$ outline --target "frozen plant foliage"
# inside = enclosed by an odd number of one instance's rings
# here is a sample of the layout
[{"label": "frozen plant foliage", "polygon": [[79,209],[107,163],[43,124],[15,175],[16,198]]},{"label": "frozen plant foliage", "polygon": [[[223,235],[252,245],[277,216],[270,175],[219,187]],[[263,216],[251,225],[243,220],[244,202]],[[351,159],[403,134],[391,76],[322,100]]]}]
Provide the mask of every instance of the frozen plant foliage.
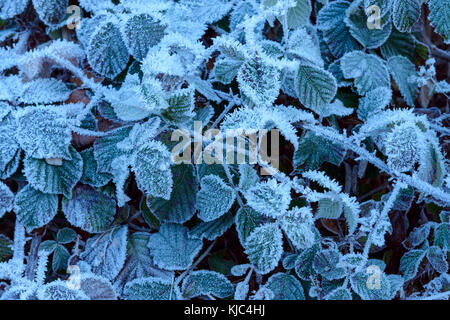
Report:
[{"label": "frozen plant foliage", "polygon": [[247,300],[344,300],[449,299],[450,198],[448,78],[450,14],[450,0],[168,0],[76,0],[0,0],[0,300],[83,300],[143,299],[148,300],[226,299]]}]

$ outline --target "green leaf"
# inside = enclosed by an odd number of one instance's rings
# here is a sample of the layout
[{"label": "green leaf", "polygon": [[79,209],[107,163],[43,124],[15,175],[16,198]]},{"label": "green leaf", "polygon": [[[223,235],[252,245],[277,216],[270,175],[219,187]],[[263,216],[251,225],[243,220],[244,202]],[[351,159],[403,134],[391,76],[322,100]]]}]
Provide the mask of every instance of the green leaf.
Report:
[{"label": "green leaf", "polygon": [[448,271],[447,252],[441,249],[440,247],[436,246],[432,246],[427,249],[426,256],[428,260],[432,266],[437,272],[441,273],[445,273]]},{"label": "green leaf", "polygon": [[281,218],[281,227],[293,244],[297,249],[306,249],[310,247],[314,244],[316,239],[315,234],[314,220],[312,216],[311,210],[305,207],[301,208],[295,207]]},{"label": "green leaf", "polygon": [[312,267],[315,271],[317,273],[329,280],[333,280],[340,279],[345,277],[345,270],[341,267],[337,266],[340,260],[340,255],[338,251],[333,249],[326,249],[318,252],[315,256],[313,260]]},{"label": "green leaf", "polygon": [[319,249],[319,245],[316,244],[311,247],[305,250],[300,253],[295,262],[295,269],[296,273],[302,280],[309,281],[317,274],[313,267],[314,256],[318,253]]},{"label": "green leaf", "polygon": [[447,44],[449,44],[450,38],[450,0],[431,0],[427,2],[430,12],[428,17],[431,21],[431,25],[435,27],[436,32],[442,35]]},{"label": "green leaf", "polygon": [[363,46],[368,49],[374,49],[379,47],[386,42],[389,37],[391,33],[392,27],[392,23],[389,21],[380,25],[381,29],[373,28],[375,29],[369,29],[367,25],[368,17],[365,11],[365,7],[362,2],[362,0],[360,0],[352,3],[352,4],[347,10],[347,17],[345,18],[345,22],[350,29],[351,35]]},{"label": "green leaf", "polygon": [[346,17],[346,12],[350,5],[350,2],[345,0],[338,0],[336,1],[330,2],[320,10],[317,19],[317,23],[318,29],[323,33],[323,38],[334,57],[341,58],[345,53],[360,49],[358,43],[350,33],[350,30],[344,21]]},{"label": "green leaf", "polygon": [[101,187],[107,184],[112,178],[110,174],[101,172],[98,172],[98,166],[97,161],[94,156],[94,148],[92,147],[82,151],[80,154],[83,160],[83,171],[82,176],[80,180],[81,183],[89,185],[93,187]]},{"label": "green leaf", "polygon": [[257,272],[262,274],[266,274],[273,270],[278,264],[283,252],[282,239],[282,233],[276,223],[267,223],[255,228],[248,238],[244,245],[246,253],[250,262],[254,265]]},{"label": "green leaf", "polygon": [[120,31],[115,21],[106,21],[98,26],[92,35],[87,50],[87,56],[89,63],[94,70],[104,76],[110,78],[114,78],[126,68],[129,58],[129,56],[127,48],[124,42]]},{"label": "green leaf", "polygon": [[62,165],[56,165],[48,164],[44,159],[36,159],[29,157],[25,158],[24,163],[24,172],[31,186],[45,193],[54,194],[62,194],[69,198],[71,197],[71,193],[74,186],[80,179],[82,175],[83,163],[81,156],[71,145],[69,149],[71,160],[62,160]]},{"label": "green leaf", "polygon": [[287,18],[287,23],[289,28],[297,28],[302,26],[308,23],[312,11],[312,7],[310,1],[311,0],[296,0],[297,3],[296,6],[292,7],[288,9]]},{"label": "green leaf", "polygon": [[403,33],[399,32],[396,28],[393,28],[391,34],[386,42],[381,46],[380,50],[382,55],[385,59],[389,59],[391,57],[400,55],[406,57],[410,59],[414,58],[415,44],[415,38],[411,34],[407,33]]},{"label": "green leaf", "polygon": [[76,238],[77,235],[75,231],[69,228],[66,227],[59,230],[58,229],[57,238],[57,242],[61,244],[67,244],[73,242]]},{"label": "green leaf", "polygon": [[165,26],[159,21],[154,18],[150,15],[145,13],[138,14],[129,16],[124,25],[122,32],[125,42],[131,55],[141,62],[147,55],[149,49],[157,45],[165,35],[166,26]]},{"label": "green leaf", "polygon": [[265,221],[262,215],[250,207],[249,206],[245,206],[238,209],[235,217],[236,231],[237,229],[239,239],[242,245],[244,245],[248,237],[253,231],[257,227],[261,225]]},{"label": "green leaf", "polygon": [[243,164],[239,165],[239,188],[244,192],[251,188],[254,185],[259,182],[260,182],[260,179],[257,173],[257,171],[247,164]]},{"label": "green leaf", "polygon": [[105,231],[109,226],[113,220],[116,212],[116,204],[115,200],[104,193],[96,190],[88,186],[79,186],[73,190],[72,199],[63,199],[62,204],[62,209],[68,221],[73,225],[91,233],[99,233]]},{"label": "green leaf", "polygon": [[158,198],[149,199],[149,206],[152,213],[161,221],[181,223],[188,221],[195,214],[196,208],[196,195],[198,188],[198,182],[196,177],[194,174],[194,167],[190,164],[180,164],[172,166],[173,188],[169,200]]},{"label": "green leaf", "polygon": [[450,246],[450,224],[448,223],[442,223],[435,229],[434,234],[434,245],[440,247],[445,250],[449,250]]},{"label": "green leaf", "polygon": [[232,188],[224,183],[220,177],[213,175],[208,175],[204,177],[200,181],[201,188],[197,195],[197,207],[199,211],[198,215],[203,221],[208,222],[218,218],[229,211],[235,200],[235,194]]},{"label": "green leaf", "polygon": [[413,63],[408,59],[402,56],[395,56],[388,59],[388,65],[390,72],[407,104],[412,107],[414,106],[414,102],[417,96],[416,92],[418,88],[416,83],[410,82],[410,78],[416,76],[417,72]]},{"label": "green leaf", "polygon": [[21,189],[18,193],[15,200],[15,212],[19,220],[25,227],[29,231],[43,226],[49,223],[57,213],[58,207],[58,196],[54,194],[45,194],[38,190],[34,189],[30,184]]},{"label": "green leaf", "polygon": [[12,248],[13,244],[13,241],[12,241],[4,235],[2,234],[0,234],[0,262],[3,262],[9,259],[13,254]]},{"label": "green leaf", "polygon": [[183,296],[189,299],[202,295],[212,295],[219,298],[225,298],[232,295],[234,291],[232,283],[223,275],[219,273],[213,271],[203,270],[198,270],[190,273],[184,280],[182,286],[182,292]]},{"label": "green leaf", "polygon": [[325,161],[335,165],[339,166],[344,158],[345,152],[340,146],[333,144],[328,140],[316,135],[308,130],[300,139],[299,145],[294,154],[293,161],[297,172],[299,169],[310,170],[318,169]]},{"label": "green leaf", "polygon": [[421,5],[419,0],[393,0],[393,22],[397,29],[401,32],[411,32],[412,26],[419,20],[421,12]]},{"label": "green leaf", "polygon": [[156,264],[160,267],[167,270],[183,270],[188,268],[192,264],[195,257],[198,254],[202,247],[202,241],[198,239],[191,239],[188,235],[188,229],[180,224],[167,223],[162,225],[158,233],[152,234],[148,243],[148,246]]},{"label": "green leaf", "polygon": [[6,171],[8,165],[14,158],[19,151],[19,144],[16,138],[15,134],[17,130],[17,126],[15,122],[8,122],[5,120],[0,123],[0,150],[3,150],[0,153],[0,172]]},{"label": "green leaf", "polygon": [[215,63],[214,68],[214,74],[217,80],[223,83],[224,84],[228,84],[232,82],[233,80],[237,75],[239,70],[242,65],[242,61],[229,58],[222,58],[224,59],[220,59]]},{"label": "green leaf", "polygon": [[194,92],[195,90],[191,87],[185,89],[181,89],[173,93],[168,97],[167,102],[169,107],[160,114],[164,119],[173,124],[177,125],[185,123],[193,118],[195,114],[193,111],[194,109]]},{"label": "green leaf", "polygon": [[231,226],[233,224],[234,220],[233,214],[227,213],[216,219],[208,222],[202,222],[193,228],[189,233],[190,236],[201,239],[205,238],[212,241],[224,234]]},{"label": "green leaf", "polygon": [[300,65],[295,80],[295,87],[299,100],[308,108],[313,110],[328,105],[335,96],[337,92],[337,82],[333,75],[329,72],[318,67],[310,65]]},{"label": "green leaf", "polygon": [[264,286],[272,291],[274,295],[273,300],[305,300],[305,296],[303,288],[299,280],[298,280],[293,276],[288,274],[280,273],[276,273],[269,278]]},{"label": "green leaf", "polygon": [[423,250],[410,250],[403,255],[400,261],[399,271],[402,273],[406,281],[411,279],[414,278],[417,273],[419,265],[424,257],[426,252]]},{"label": "green leaf", "polygon": [[52,266],[52,270],[55,272],[64,271],[64,273],[67,269],[68,260],[70,255],[66,248],[64,246],[58,245],[53,253]]}]

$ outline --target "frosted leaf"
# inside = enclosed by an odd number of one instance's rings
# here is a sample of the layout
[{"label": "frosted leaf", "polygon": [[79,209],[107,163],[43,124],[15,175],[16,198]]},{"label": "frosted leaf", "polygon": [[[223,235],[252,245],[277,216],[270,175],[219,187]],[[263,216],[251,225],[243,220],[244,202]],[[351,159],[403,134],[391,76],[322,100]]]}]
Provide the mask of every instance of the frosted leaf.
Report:
[{"label": "frosted leaf", "polygon": [[120,89],[118,90],[113,89],[105,90],[105,97],[107,101],[111,103],[115,113],[119,119],[126,121],[132,121],[141,120],[147,117],[152,113],[152,109],[147,105],[140,95],[141,85],[137,74],[128,74]]},{"label": "frosted leaf", "polygon": [[[390,282],[388,277],[384,272],[378,273],[376,268],[371,269],[367,268],[352,275],[350,279],[351,287],[363,300],[388,300],[392,299],[392,291]],[[378,278],[379,273],[379,280],[375,280]]]},{"label": "frosted leaf", "polygon": [[316,276],[317,274],[312,265],[315,257],[319,250],[320,250],[319,245],[315,244],[312,247],[302,251],[295,262],[295,269],[296,273],[301,279],[306,281],[310,281],[312,277]]},{"label": "frosted leaf", "polygon": [[170,195],[170,199],[168,200],[161,198],[152,198],[149,203],[149,207],[152,213],[157,216],[160,221],[182,223],[190,219],[195,214],[196,208],[196,194],[198,187],[198,181],[194,174],[194,169],[192,165],[187,164],[172,165],[173,189]]},{"label": "frosted leaf", "polygon": [[246,61],[239,70],[237,77],[237,79],[241,93],[251,100],[255,105],[262,106],[271,105],[278,96],[280,88],[279,73],[277,69],[269,64],[262,56],[255,54],[253,58]]},{"label": "frosted leaf", "polygon": [[228,84],[232,82],[232,81],[237,75],[243,63],[242,61],[229,58],[224,58],[217,61],[216,61],[214,70],[214,74],[217,80],[223,83],[224,84]]},{"label": "frosted leaf", "polygon": [[380,87],[368,92],[364,97],[360,99],[358,108],[357,113],[359,118],[363,120],[367,120],[369,118],[373,115],[383,110],[390,104],[392,97],[392,92],[390,88],[384,87]]},{"label": "frosted leaf", "polygon": [[289,8],[287,14],[287,19],[288,27],[291,28],[297,28],[308,23],[312,9],[311,5],[310,0],[296,0],[296,6]]},{"label": "frosted leaf", "polygon": [[114,281],[114,285],[120,293],[125,285],[135,279],[149,276],[168,279],[171,279],[172,275],[171,272],[159,269],[154,263],[147,245],[150,237],[150,233],[140,232],[136,232],[131,234],[128,240],[127,249],[127,257],[124,266]]},{"label": "frosted leaf", "polygon": [[247,164],[242,164],[240,165],[239,166],[239,188],[244,192],[251,188],[253,186],[257,183],[261,181],[257,173],[257,171]]},{"label": "frosted leaf", "polygon": [[231,213],[227,213],[216,219],[208,222],[202,222],[193,228],[189,233],[190,237],[202,239],[205,238],[211,241],[223,235],[232,225],[234,221],[234,217]]},{"label": "frosted leaf", "polygon": [[319,168],[325,161],[333,164],[339,166],[343,160],[346,152],[338,144],[333,144],[328,140],[316,135],[312,131],[307,131],[300,139],[298,147],[293,156],[294,167],[298,171],[302,169],[310,170]]},{"label": "frosted leaf", "polygon": [[249,291],[249,286],[247,282],[243,281],[236,284],[236,286],[234,296],[234,300],[244,300],[247,298]]},{"label": "frosted leaf", "polygon": [[44,159],[36,159],[28,157],[24,159],[24,172],[31,186],[45,193],[54,194],[62,194],[69,198],[71,197],[71,193],[74,186],[80,179],[82,175],[83,165],[82,159],[79,153],[71,146],[69,149],[71,160],[62,160],[62,166],[49,165]]},{"label": "frosted leaf", "polygon": [[395,27],[401,32],[411,32],[412,26],[419,20],[421,12],[421,5],[419,0],[393,0],[393,6],[392,10],[393,20]]},{"label": "frosted leaf", "polygon": [[428,7],[430,11],[428,18],[430,19],[431,23],[435,28],[436,32],[442,35],[447,45],[450,41],[450,0],[429,0],[428,3]]},{"label": "frosted leaf", "polygon": [[168,108],[162,111],[161,115],[164,119],[173,124],[181,124],[185,123],[193,118],[194,114],[194,89],[190,87],[186,89],[181,89],[173,93],[169,96],[167,100]]},{"label": "frosted leaf", "polygon": [[161,122],[159,118],[155,117],[148,119],[150,120],[140,123],[136,123],[131,130],[128,137],[122,141],[117,143],[117,147],[121,150],[126,151],[132,151],[138,149],[146,144],[151,140],[159,133],[158,131]]},{"label": "frosted leaf", "polygon": [[39,288],[37,292],[37,298],[40,300],[90,300],[89,296],[86,295],[83,291],[76,289],[69,288],[66,281],[60,280],[56,280],[49,283]]},{"label": "frosted leaf", "polygon": [[19,151],[19,145],[16,139],[15,134],[17,129],[17,125],[13,122],[9,123],[4,122],[0,122],[0,172],[5,171],[7,166],[13,159]]},{"label": "frosted leaf", "polygon": [[91,300],[117,300],[117,295],[109,280],[103,277],[88,273],[81,273],[80,278],[80,290],[84,292]]},{"label": "frosted leaf", "polygon": [[172,177],[172,173],[170,169],[171,159],[171,155],[166,146],[158,141],[150,141],[137,150],[132,160],[132,169],[135,174],[137,184],[140,189],[147,194],[169,200],[172,190],[173,182]]},{"label": "frosted leaf", "polygon": [[98,172],[98,167],[96,159],[94,157],[94,148],[92,147],[83,151],[79,153],[81,154],[83,161],[83,172],[82,176],[80,180],[81,183],[90,185],[93,187],[101,187],[107,184],[112,178],[110,174]]},{"label": "frosted leaf", "polygon": [[197,207],[199,211],[198,215],[201,220],[208,222],[218,218],[227,212],[231,207],[235,200],[235,195],[233,190],[230,186],[226,185],[220,177],[213,175],[208,175],[203,177],[200,183],[201,188],[197,195]]},{"label": "frosted leaf", "polygon": [[334,198],[324,198],[319,200],[318,213],[317,211],[316,218],[336,219],[339,218],[342,213],[343,208],[342,203],[341,201],[333,199]]},{"label": "frosted leaf", "polygon": [[146,56],[150,48],[158,44],[165,34],[166,27],[160,22],[150,15],[145,13],[130,16],[124,24],[122,31],[125,42],[131,55],[133,55],[137,60],[142,61]]},{"label": "frosted leaf", "polygon": [[397,29],[393,28],[390,36],[386,42],[381,46],[380,50],[382,55],[385,59],[389,59],[391,57],[401,55],[406,57],[410,59],[414,59],[414,53],[416,40],[411,34],[399,32]]},{"label": "frosted leaf", "polygon": [[414,64],[408,59],[402,56],[395,56],[388,59],[388,66],[391,74],[397,85],[403,97],[409,106],[414,106],[414,102],[417,96],[416,92],[418,88],[416,84],[410,81],[411,78],[417,75],[417,73]]},{"label": "frosted leaf", "polygon": [[62,204],[62,209],[67,219],[72,225],[80,228],[85,231],[92,233],[99,233],[105,231],[109,226],[113,220],[116,210],[116,204],[113,198],[111,198],[104,193],[96,190],[88,186],[80,186],[73,189],[72,199],[63,199]]},{"label": "frosted leaf", "polygon": [[239,239],[242,245],[244,245],[248,237],[253,231],[257,227],[261,225],[264,221],[263,216],[248,206],[244,206],[237,211],[235,218],[236,230],[237,230]]},{"label": "frosted leaf", "polygon": [[17,0],[13,1],[9,0],[0,0],[0,19],[4,20],[9,19],[23,12],[28,4],[29,0]]},{"label": "frosted leaf", "polygon": [[64,101],[68,99],[71,92],[64,83],[55,79],[51,78],[49,79],[38,79],[28,82],[24,84],[22,93],[18,100],[26,104],[47,104]]},{"label": "frosted leaf", "polygon": [[336,58],[340,58],[346,53],[359,49],[358,42],[351,36],[350,31],[344,21],[346,17],[346,11],[350,5],[350,2],[345,0],[340,0],[336,1],[330,2],[320,10],[317,19],[317,25],[319,30],[322,31],[323,37],[331,52]]},{"label": "frosted leaf", "polygon": [[300,101],[307,107],[313,110],[328,105],[337,93],[337,85],[336,80],[331,73],[318,67],[307,65],[300,65],[298,71],[297,76],[295,79],[295,85],[297,94]]},{"label": "frosted leaf", "polygon": [[449,250],[450,246],[450,224],[448,223],[442,223],[435,229],[434,240],[433,245],[438,246],[445,250]]},{"label": "frosted leaf", "polygon": [[352,114],[354,110],[355,109],[345,107],[341,100],[337,99],[335,99],[335,101],[331,103],[324,107],[318,108],[315,111],[320,115],[323,117],[328,117],[332,115],[335,115],[340,117],[344,117]]},{"label": "frosted leaf", "polygon": [[350,291],[347,288],[341,287],[338,288],[333,290],[329,293],[322,299],[326,300],[352,300],[352,296]]},{"label": "frosted leaf", "polygon": [[111,172],[113,176],[113,181],[116,187],[116,193],[117,203],[119,207],[123,207],[130,199],[124,192],[126,182],[130,174],[129,165],[130,167],[130,161],[124,154],[119,157],[114,159],[111,165],[112,167]]},{"label": "frosted leaf", "polygon": [[281,227],[296,248],[301,250],[306,249],[312,246],[315,242],[314,221],[311,210],[305,207],[301,208],[296,207],[291,210],[285,215],[281,219]]},{"label": "frosted leaf", "polygon": [[166,95],[163,90],[161,82],[155,79],[151,78],[146,78],[148,79],[143,80],[139,88],[139,94],[141,99],[144,103],[147,110],[151,111],[152,114],[156,114],[168,108],[170,104],[166,100]]},{"label": "frosted leaf", "polygon": [[251,266],[251,264],[242,264],[238,265],[235,265],[231,268],[230,273],[231,271],[231,275],[238,277],[244,276],[247,271],[248,271]]},{"label": "frosted leaf", "polygon": [[192,264],[195,257],[201,249],[203,244],[201,240],[189,238],[188,233],[188,229],[180,224],[167,223],[162,225],[158,233],[152,234],[148,243],[148,246],[156,264],[160,267],[167,270],[183,270],[188,268]]},{"label": "frosted leaf", "polygon": [[113,21],[107,21],[99,25],[91,37],[87,51],[87,57],[90,65],[95,71],[109,78],[114,78],[125,69],[129,59],[128,50],[122,38],[120,30]]},{"label": "frosted leaf", "polygon": [[416,247],[423,243],[428,237],[430,233],[431,229],[431,223],[427,223],[419,227],[414,228],[410,234],[409,235],[409,243],[411,247]]},{"label": "frosted leaf", "polygon": [[342,279],[345,275],[345,271],[343,267],[338,266],[340,259],[340,255],[338,251],[333,249],[325,249],[316,254],[313,260],[312,267],[316,272],[324,277],[329,280]]},{"label": "frosted leaf", "polygon": [[358,0],[360,1],[353,2],[347,10],[347,17],[345,18],[345,22],[350,29],[351,34],[360,44],[366,48],[370,49],[374,49],[379,47],[386,42],[389,37],[391,33],[392,27],[391,21],[385,22],[381,25],[381,29],[375,28],[371,29],[367,27],[368,16],[365,11],[365,6],[363,5],[362,0]]},{"label": "frosted leaf", "polygon": [[66,10],[69,4],[69,0],[32,0],[33,5],[39,17],[45,24],[49,25],[58,24],[66,14]]},{"label": "frosted leaf", "polygon": [[12,210],[14,205],[14,195],[7,185],[0,181],[0,218],[7,212]]},{"label": "frosted leaf", "polygon": [[123,155],[129,158],[130,153],[118,148],[116,144],[127,138],[132,128],[131,126],[125,126],[109,131],[106,135],[97,139],[94,143],[94,158],[96,159],[98,167],[97,170],[99,172],[108,173],[112,173],[112,162],[117,158]]},{"label": "frosted leaf", "polygon": [[138,278],[126,284],[123,291],[122,298],[125,300],[169,300],[174,299],[176,295],[173,289],[173,283],[171,280],[154,277],[145,277],[143,278]]},{"label": "frosted leaf", "polygon": [[15,201],[15,212],[19,220],[28,231],[41,227],[49,223],[57,213],[58,209],[58,196],[54,194],[47,194],[35,189],[29,185],[27,185],[17,193]]},{"label": "frosted leaf", "polygon": [[17,113],[18,123],[17,139],[22,149],[24,149],[28,156],[39,159],[50,158],[62,158],[70,161],[71,157],[69,150],[69,146],[72,138],[71,131],[69,127],[68,121],[62,113],[42,107],[29,107],[22,110]]},{"label": "frosted leaf", "polygon": [[272,291],[274,295],[272,300],[305,300],[305,296],[303,288],[299,280],[298,280],[292,275],[281,273],[276,273],[269,278],[264,286]]},{"label": "frosted leaf", "polygon": [[407,123],[407,122],[396,126],[388,133],[385,139],[386,153],[388,156],[388,165],[396,170],[403,172],[411,170],[418,159],[418,154],[420,151],[420,139],[418,135],[418,128],[415,124]]},{"label": "frosted leaf", "polygon": [[382,59],[372,54],[368,54],[358,51],[354,51],[344,55],[341,60],[341,67],[345,78],[348,79],[352,78],[359,94],[364,95],[373,90],[379,87],[385,87],[390,88],[390,79],[387,67]]},{"label": "frosted leaf", "polygon": [[283,252],[282,239],[282,233],[276,223],[267,223],[261,226],[256,227],[247,239],[244,245],[245,251],[251,263],[254,265],[257,272],[262,274],[266,274],[273,270],[278,264]]},{"label": "frosted leaf", "polygon": [[320,171],[315,171],[312,170],[308,171],[302,173],[303,177],[316,182],[321,186],[325,188],[329,189],[335,193],[339,193],[342,192],[342,187],[333,179],[327,176],[324,172]]},{"label": "frosted leaf", "polygon": [[323,67],[324,63],[321,56],[319,42],[317,36],[317,34],[310,29],[304,27],[296,29],[290,33],[287,45],[287,49],[288,57],[298,59],[302,62],[308,64],[313,64],[319,67]]},{"label": "frosted leaf", "polygon": [[100,14],[92,17],[83,17],[82,24],[80,24],[80,28],[77,28],[76,31],[77,38],[84,48],[88,48],[90,40],[94,32],[99,24],[104,20],[106,16],[104,14]]},{"label": "frosted leaf", "polygon": [[213,271],[203,270],[198,270],[190,273],[183,281],[181,290],[184,297],[190,299],[202,295],[212,295],[219,298],[225,298],[233,294],[234,288],[231,282],[222,274]]},{"label": "frosted leaf", "polygon": [[80,5],[87,11],[92,12],[94,12],[110,8],[114,6],[115,5],[111,2],[113,1],[95,0],[79,0]]},{"label": "frosted leaf", "polygon": [[423,258],[425,257],[426,251],[419,249],[421,250],[411,250],[405,253],[400,260],[399,270],[403,275],[406,281],[410,280],[410,279],[414,278],[418,271],[419,266]]},{"label": "frosted leaf", "polygon": [[447,252],[441,249],[440,247],[436,246],[432,246],[427,249],[426,256],[428,260],[432,266],[437,272],[442,273],[447,273],[448,271]]},{"label": "frosted leaf", "polygon": [[246,199],[249,206],[260,213],[275,218],[285,213],[289,206],[291,199],[289,185],[283,184],[278,184],[274,178],[267,181],[259,183],[244,193]]},{"label": "frosted leaf", "polygon": [[127,235],[128,229],[126,225],[121,227],[116,227],[102,234],[96,235],[87,240],[85,250],[81,253],[80,258],[91,266],[92,272],[98,275],[106,278],[110,280],[114,279],[122,268],[126,258]]}]

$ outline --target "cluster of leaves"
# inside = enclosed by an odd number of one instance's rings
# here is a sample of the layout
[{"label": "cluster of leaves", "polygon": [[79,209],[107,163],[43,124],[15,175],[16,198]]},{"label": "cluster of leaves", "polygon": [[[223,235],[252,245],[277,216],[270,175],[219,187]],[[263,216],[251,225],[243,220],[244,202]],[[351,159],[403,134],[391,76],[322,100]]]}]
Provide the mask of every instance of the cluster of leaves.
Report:
[{"label": "cluster of leaves", "polygon": [[[142,0],[0,0],[0,253],[0,299],[299,299],[351,300],[366,299],[449,299],[450,279],[448,272],[450,184],[449,164],[446,158],[450,86],[439,70],[450,58],[445,46],[450,40],[450,0],[245,0],[182,0],[178,1]],[[235,129],[246,134],[277,128],[281,135],[281,166],[275,169],[259,153],[256,160],[238,164],[210,164],[193,161],[213,148],[216,159],[223,149],[206,137],[198,143],[195,121],[201,122],[201,131]],[[190,137],[178,152],[194,151],[183,164],[176,161],[171,152],[176,144],[171,133],[181,129]],[[250,141],[226,158],[249,154]],[[73,15],[67,9],[76,4],[81,16]],[[369,28],[369,21],[379,23],[377,28]]]}]

